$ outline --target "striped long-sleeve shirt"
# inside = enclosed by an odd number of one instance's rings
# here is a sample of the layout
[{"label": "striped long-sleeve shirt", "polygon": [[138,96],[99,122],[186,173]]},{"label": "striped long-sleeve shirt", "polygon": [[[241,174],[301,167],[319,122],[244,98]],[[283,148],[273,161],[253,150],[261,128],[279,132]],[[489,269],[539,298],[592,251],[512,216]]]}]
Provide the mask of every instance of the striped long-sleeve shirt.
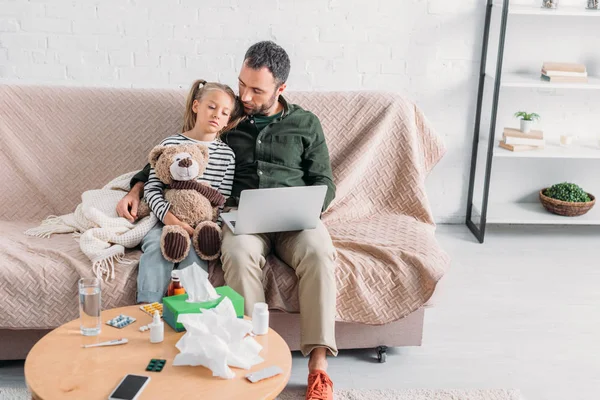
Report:
[{"label": "striped long-sleeve shirt", "polygon": [[[209,142],[203,142],[192,139],[181,134],[176,134],[166,138],[159,144],[165,146],[170,146],[189,143],[201,143],[207,145],[209,152],[209,161],[204,173],[197,180],[209,183],[211,187],[219,191],[227,198],[231,195],[232,188],[235,169],[235,155],[232,149],[226,144],[219,139]],[[164,197],[165,184],[160,181],[153,168],[151,168],[149,178],[144,187],[144,197],[150,208],[159,219],[164,222],[164,218],[171,205]]]}]

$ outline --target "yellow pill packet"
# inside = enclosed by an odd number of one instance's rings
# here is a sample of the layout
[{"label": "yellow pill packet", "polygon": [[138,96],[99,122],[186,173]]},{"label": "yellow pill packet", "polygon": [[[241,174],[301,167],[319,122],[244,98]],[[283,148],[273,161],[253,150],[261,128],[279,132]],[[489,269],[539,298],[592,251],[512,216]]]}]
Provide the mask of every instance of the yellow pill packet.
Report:
[{"label": "yellow pill packet", "polygon": [[140,309],[151,316],[153,316],[156,309],[157,310],[158,310],[161,317],[163,316],[163,304],[156,302],[154,302],[154,303],[142,305],[141,304]]}]

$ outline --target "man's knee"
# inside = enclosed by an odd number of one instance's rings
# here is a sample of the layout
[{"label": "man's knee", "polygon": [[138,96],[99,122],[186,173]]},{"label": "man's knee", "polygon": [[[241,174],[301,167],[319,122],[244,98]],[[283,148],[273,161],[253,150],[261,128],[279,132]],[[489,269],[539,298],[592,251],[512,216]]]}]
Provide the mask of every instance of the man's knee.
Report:
[{"label": "man's knee", "polygon": [[262,268],[265,261],[265,256],[262,247],[257,242],[255,237],[242,235],[238,236],[230,234],[224,236],[221,251],[221,259],[224,271],[227,272],[233,270],[257,268]]},{"label": "man's knee", "polygon": [[331,237],[326,227],[321,222],[315,229],[303,231],[297,238],[295,241],[296,247],[301,251],[303,251],[320,259],[335,259],[336,253]]},{"label": "man's knee", "polygon": [[333,274],[335,263],[335,249],[319,248],[313,248],[311,249],[306,249],[304,256],[300,262],[306,271],[313,271],[318,274]]},{"label": "man's knee", "polygon": [[239,273],[252,268],[261,268],[262,260],[264,257],[261,252],[253,249],[241,246],[235,247],[222,248],[221,258],[223,270],[227,273],[235,271]]},{"label": "man's knee", "polygon": [[336,257],[336,250],[330,238],[328,237],[311,236],[304,238],[297,243],[296,247],[293,251],[302,256],[302,259],[311,263],[328,266],[332,265],[335,261]]}]

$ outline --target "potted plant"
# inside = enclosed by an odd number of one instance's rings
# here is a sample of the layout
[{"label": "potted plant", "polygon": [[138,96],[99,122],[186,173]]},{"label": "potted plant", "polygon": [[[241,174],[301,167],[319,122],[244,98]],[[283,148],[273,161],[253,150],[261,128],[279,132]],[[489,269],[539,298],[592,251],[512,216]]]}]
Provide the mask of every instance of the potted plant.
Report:
[{"label": "potted plant", "polygon": [[539,196],[543,206],[549,211],[556,214],[566,216],[578,216],[586,213],[595,205],[595,197],[591,194],[587,193],[580,187],[574,183],[563,182],[541,190]]},{"label": "potted plant", "polygon": [[529,113],[522,111],[518,111],[520,112],[515,113],[515,117],[520,118],[521,118],[520,123],[520,130],[524,133],[529,133],[531,130],[531,126],[535,120],[539,120],[540,118],[539,114],[533,113]]}]

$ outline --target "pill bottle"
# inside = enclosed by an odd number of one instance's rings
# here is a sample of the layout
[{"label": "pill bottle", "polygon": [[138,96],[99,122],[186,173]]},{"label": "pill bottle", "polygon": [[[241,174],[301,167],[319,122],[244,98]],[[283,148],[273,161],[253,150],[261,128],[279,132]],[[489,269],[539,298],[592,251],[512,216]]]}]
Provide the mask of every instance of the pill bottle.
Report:
[{"label": "pill bottle", "polygon": [[167,296],[172,296],[181,294],[185,294],[185,290],[182,285],[177,270],[173,270],[171,273],[171,281],[168,287],[167,292]]},{"label": "pill bottle", "polygon": [[269,325],[269,316],[268,305],[263,302],[255,303],[252,316],[252,321],[253,333],[256,335],[264,335],[268,333]]}]

